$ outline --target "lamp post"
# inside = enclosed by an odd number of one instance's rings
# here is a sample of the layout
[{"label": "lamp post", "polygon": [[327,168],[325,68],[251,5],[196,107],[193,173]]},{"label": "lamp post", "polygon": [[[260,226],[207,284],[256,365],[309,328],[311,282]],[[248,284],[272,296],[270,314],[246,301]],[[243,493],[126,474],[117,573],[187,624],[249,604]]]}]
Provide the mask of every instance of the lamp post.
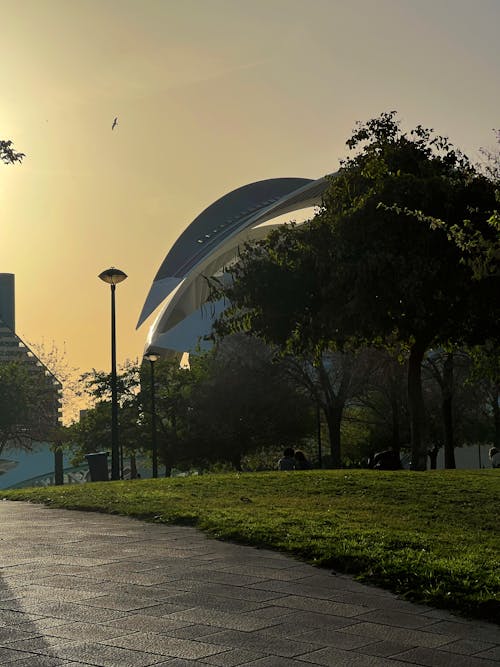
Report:
[{"label": "lamp post", "polygon": [[152,439],[152,478],[158,478],[158,453],[157,449],[156,426],[155,392],[155,387],[154,364],[161,357],[157,353],[150,352],[143,357],[150,362],[151,374],[151,417]]},{"label": "lamp post", "polygon": [[[120,454],[118,438],[118,412],[117,389],[116,360],[116,330],[115,307],[115,293],[116,285],[126,279],[127,275],[121,270],[112,267],[99,274],[99,278],[111,286],[111,406],[112,410],[111,431],[111,480],[118,480],[120,477]],[[123,473],[123,460],[122,462],[122,475]]]}]

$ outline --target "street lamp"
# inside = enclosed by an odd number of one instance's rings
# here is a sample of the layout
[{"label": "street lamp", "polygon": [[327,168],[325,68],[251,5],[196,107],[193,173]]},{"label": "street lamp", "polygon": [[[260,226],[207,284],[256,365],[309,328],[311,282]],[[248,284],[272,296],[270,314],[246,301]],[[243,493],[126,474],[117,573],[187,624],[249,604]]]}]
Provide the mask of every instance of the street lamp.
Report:
[{"label": "street lamp", "polygon": [[[116,332],[115,309],[115,289],[117,284],[125,280],[127,276],[124,272],[114,267],[112,267],[99,274],[98,278],[111,285],[111,406],[112,410],[111,433],[111,453],[112,457],[111,466],[111,480],[118,480],[120,476],[120,453],[118,441],[118,412],[117,389],[116,362]],[[122,476],[123,474],[123,459],[121,464]]]},{"label": "street lamp", "polygon": [[150,352],[143,357],[150,362],[151,374],[151,417],[152,439],[152,474],[153,478],[158,478],[158,453],[157,449],[156,426],[155,392],[154,364],[160,357],[160,355],[152,352]]}]

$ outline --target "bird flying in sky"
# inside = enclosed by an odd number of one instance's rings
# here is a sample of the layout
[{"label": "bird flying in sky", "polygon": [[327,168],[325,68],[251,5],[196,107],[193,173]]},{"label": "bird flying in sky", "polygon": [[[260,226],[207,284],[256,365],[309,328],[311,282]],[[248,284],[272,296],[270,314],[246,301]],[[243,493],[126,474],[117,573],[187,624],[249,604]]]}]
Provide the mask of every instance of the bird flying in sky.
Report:
[{"label": "bird flying in sky", "polygon": [[115,117],[112,124],[112,131],[115,128],[118,123],[117,124],[118,119],[119,118]]}]

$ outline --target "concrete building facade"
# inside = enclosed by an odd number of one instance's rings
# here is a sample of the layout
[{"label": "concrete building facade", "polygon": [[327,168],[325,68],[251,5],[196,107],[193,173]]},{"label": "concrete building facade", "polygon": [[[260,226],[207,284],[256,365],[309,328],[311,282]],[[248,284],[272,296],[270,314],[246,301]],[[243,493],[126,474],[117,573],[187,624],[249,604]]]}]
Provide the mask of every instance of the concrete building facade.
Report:
[{"label": "concrete building facade", "polygon": [[[39,433],[47,432],[58,426],[61,416],[61,398],[62,386],[60,382],[23,340],[15,333],[15,275],[8,273],[0,273],[0,364],[18,363],[23,365],[33,377],[40,388],[38,409],[39,413]],[[10,485],[6,480],[13,480],[18,483],[27,477],[32,477],[34,471],[39,475],[54,471],[54,455],[46,443],[33,442],[33,457],[29,451],[23,451],[13,443],[7,445],[0,459],[0,488],[5,488]]]}]

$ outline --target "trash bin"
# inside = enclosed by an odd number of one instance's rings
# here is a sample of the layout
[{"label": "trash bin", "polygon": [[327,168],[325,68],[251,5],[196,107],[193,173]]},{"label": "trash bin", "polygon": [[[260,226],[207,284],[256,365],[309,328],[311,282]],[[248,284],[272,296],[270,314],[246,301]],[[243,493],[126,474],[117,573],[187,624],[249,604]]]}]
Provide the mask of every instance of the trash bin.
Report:
[{"label": "trash bin", "polygon": [[107,460],[108,456],[108,452],[99,452],[97,453],[86,454],[86,458],[89,466],[90,478],[91,482],[100,481],[109,481],[108,468],[108,464]]}]

